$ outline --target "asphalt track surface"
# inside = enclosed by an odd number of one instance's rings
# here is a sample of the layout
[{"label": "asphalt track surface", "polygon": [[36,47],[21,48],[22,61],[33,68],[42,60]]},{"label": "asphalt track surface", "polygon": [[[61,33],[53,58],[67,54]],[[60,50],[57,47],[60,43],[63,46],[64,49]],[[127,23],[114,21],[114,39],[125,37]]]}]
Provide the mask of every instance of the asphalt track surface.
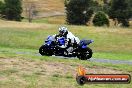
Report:
[{"label": "asphalt track surface", "polygon": [[[132,65],[132,60],[127,61],[129,60],[113,60],[109,59],[95,58],[91,58],[87,60],[93,62],[105,63],[118,64],[125,64]],[[38,56],[42,56],[38,53],[34,54],[35,53],[27,52],[16,52],[16,54],[24,54]],[[51,56],[54,57],[65,59],[79,59],[75,57],[73,58],[72,56],[72,58],[60,56]]]}]

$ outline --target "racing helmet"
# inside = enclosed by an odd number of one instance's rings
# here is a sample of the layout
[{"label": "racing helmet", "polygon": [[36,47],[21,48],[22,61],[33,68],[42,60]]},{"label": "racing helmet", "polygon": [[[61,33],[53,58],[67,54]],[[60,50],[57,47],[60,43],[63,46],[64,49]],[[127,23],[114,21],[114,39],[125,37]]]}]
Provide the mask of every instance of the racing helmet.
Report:
[{"label": "racing helmet", "polygon": [[65,35],[69,34],[68,33],[68,29],[67,28],[62,26],[62,27],[59,28],[59,34],[64,36]]}]

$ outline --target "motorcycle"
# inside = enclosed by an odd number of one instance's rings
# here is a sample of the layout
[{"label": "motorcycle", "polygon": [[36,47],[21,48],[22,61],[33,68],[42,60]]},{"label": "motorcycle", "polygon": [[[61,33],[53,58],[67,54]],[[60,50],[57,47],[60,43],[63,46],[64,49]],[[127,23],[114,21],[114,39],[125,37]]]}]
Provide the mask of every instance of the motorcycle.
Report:
[{"label": "motorcycle", "polygon": [[57,56],[72,57],[76,57],[82,60],[86,60],[91,58],[93,53],[92,50],[87,46],[93,42],[93,40],[81,40],[79,44],[75,44],[68,46],[66,46],[67,41],[66,40],[64,37],[57,38],[57,40],[53,38],[55,37],[52,36],[48,36],[46,40],[43,45],[39,48],[39,53],[43,56],[50,56],[54,55]]}]

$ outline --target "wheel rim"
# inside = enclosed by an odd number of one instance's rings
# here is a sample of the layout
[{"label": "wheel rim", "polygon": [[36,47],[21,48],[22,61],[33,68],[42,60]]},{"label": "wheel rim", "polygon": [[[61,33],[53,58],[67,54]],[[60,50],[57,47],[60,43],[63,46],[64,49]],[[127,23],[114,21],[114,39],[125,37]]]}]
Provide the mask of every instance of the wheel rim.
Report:
[{"label": "wheel rim", "polygon": [[89,57],[90,54],[88,50],[85,54],[86,57]]},{"label": "wheel rim", "polygon": [[69,54],[65,51],[64,50],[64,55],[67,56]]},{"label": "wheel rim", "polygon": [[43,53],[44,52],[42,48],[41,52]]},{"label": "wheel rim", "polygon": [[40,54],[43,55],[45,54],[45,51],[42,47],[40,50]]}]

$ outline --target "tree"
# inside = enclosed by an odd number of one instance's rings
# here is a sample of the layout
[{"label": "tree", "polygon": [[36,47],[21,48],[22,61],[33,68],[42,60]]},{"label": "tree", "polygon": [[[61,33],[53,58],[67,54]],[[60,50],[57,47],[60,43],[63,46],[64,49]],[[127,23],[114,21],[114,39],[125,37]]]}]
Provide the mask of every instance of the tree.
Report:
[{"label": "tree", "polygon": [[108,13],[110,9],[111,4],[111,0],[103,0],[104,4],[103,5],[103,11],[102,9],[103,12]]},{"label": "tree", "polygon": [[130,11],[130,12],[131,16],[130,14],[131,18],[132,18],[132,0],[127,0],[127,2],[129,5],[129,7],[128,7]]},{"label": "tree", "polygon": [[26,17],[27,17],[29,22],[32,22],[33,18],[35,18],[35,17],[37,14],[38,13],[36,9],[36,4],[33,2],[28,2],[30,1],[26,2],[25,6],[26,12]]},{"label": "tree", "polygon": [[103,0],[104,4],[109,4],[110,0]]},{"label": "tree", "polygon": [[0,17],[5,17],[3,15],[5,7],[4,3],[1,1],[0,2]]},{"label": "tree", "polygon": [[86,25],[86,24],[89,20],[91,17],[93,13],[93,11],[90,7],[90,3],[93,1],[90,0],[68,0],[68,2],[65,2],[66,12],[66,16],[67,14],[66,20],[68,24],[82,25]]},{"label": "tree", "polygon": [[32,22],[32,20],[37,18],[38,13],[37,4],[38,1],[36,0],[25,0],[23,1],[24,5],[23,3],[23,10],[24,8],[23,12],[23,16],[27,19],[28,19],[29,22]]},{"label": "tree", "polygon": [[106,13],[100,11],[96,13],[93,19],[93,24],[96,26],[102,26],[106,25],[109,26],[109,20],[105,14]]},{"label": "tree", "polygon": [[22,17],[21,18],[22,9],[22,5],[21,0],[4,0],[4,6],[1,6],[5,8],[1,10],[3,10],[1,14],[4,16],[2,17],[8,20],[10,20],[21,21]]},{"label": "tree", "polygon": [[111,6],[109,12],[108,13],[110,17],[111,18],[115,20],[116,18],[120,24],[121,22],[122,24],[122,26],[128,27],[129,25],[129,19],[131,16],[131,12],[129,6],[129,5],[126,0],[112,0]]},{"label": "tree", "polygon": [[100,2],[96,1],[92,1],[92,3],[90,3],[90,7],[94,12],[95,13],[99,11],[102,11],[102,5],[98,3]]}]

